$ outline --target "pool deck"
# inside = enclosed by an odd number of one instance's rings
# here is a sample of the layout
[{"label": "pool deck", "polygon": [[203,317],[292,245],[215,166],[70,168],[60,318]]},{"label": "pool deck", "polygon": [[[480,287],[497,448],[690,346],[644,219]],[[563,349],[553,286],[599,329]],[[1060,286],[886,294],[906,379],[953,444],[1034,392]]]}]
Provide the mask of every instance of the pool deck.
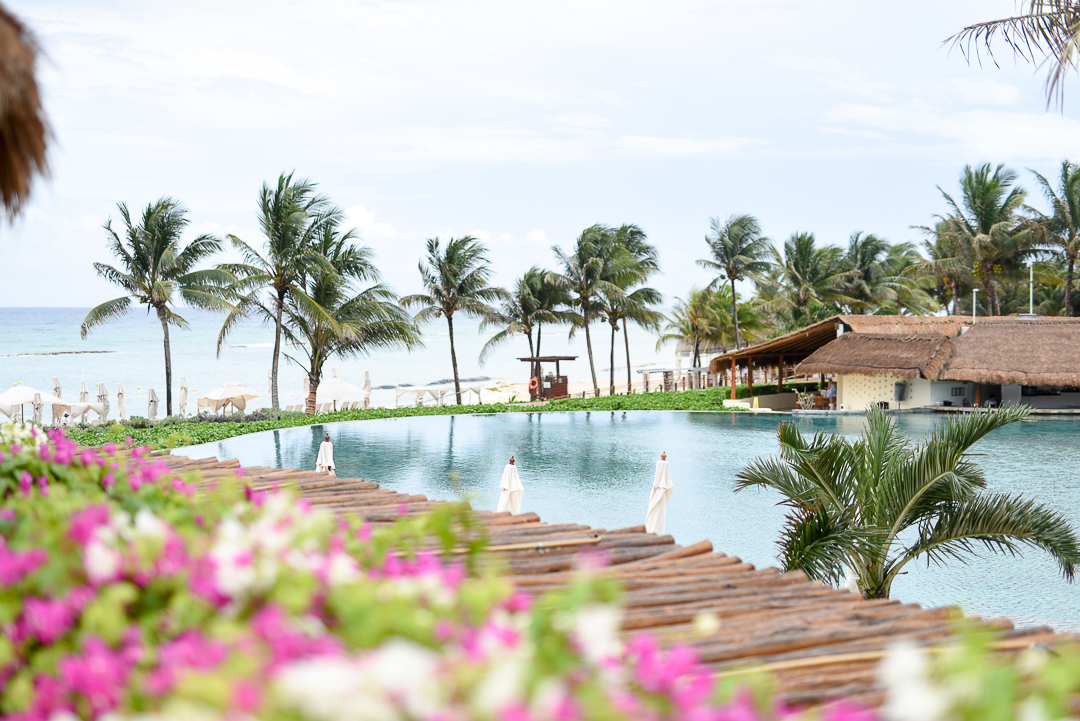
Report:
[{"label": "pool deck", "polygon": [[[510,579],[521,589],[535,595],[571,583],[576,553],[583,549],[603,549],[611,563],[608,569],[626,586],[623,632],[649,631],[665,643],[681,643],[694,647],[707,665],[731,673],[749,665],[760,665],[774,674],[778,691],[789,704],[818,705],[841,696],[874,705],[881,703],[883,694],[875,679],[875,666],[890,645],[906,640],[925,645],[946,644],[951,638],[956,609],[923,607],[891,600],[870,600],[811,581],[801,572],[782,573],[776,568],[759,568],[713,549],[708,540],[685,547],[674,544],[673,537],[645,533],[643,526],[608,530],[573,524],[547,524],[532,512],[517,516],[475,511],[491,535],[486,553],[510,568]],[[392,523],[402,516],[428,512],[444,503],[380,488],[376,483],[354,479],[333,479],[316,472],[245,466],[243,482],[257,490],[276,485],[296,487],[312,505],[340,514],[357,514],[373,524]],[[194,459],[164,451],[154,455],[179,472],[199,472],[203,483],[236,478],[238,460]],[[1002,632],[999,650],[1013,653],[1034,644],[1050,644],[1067,638],[1046,628],[1015,629],[1007,619],[983,622]],[[719,628],[705,637],[695,633],[693,623],[696,615],[711,612],[720,620]]]}]

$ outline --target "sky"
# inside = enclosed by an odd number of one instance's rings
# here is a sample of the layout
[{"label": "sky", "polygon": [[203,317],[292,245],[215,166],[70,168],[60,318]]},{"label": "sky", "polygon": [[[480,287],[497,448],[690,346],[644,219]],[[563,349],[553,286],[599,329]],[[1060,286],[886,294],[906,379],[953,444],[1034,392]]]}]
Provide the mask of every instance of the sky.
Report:
[{"label": "sky", "polygon": [[922,240],[916,229],[946,210],[937,186],[952,191],[964,163],[1007,163],[1034,192],[1028,167],[1052,175],[1064,157],[1080,158],[1080,130],[1073,104],[1047,110],[1041,71],[1000,53],[1000,65],[970,63],[942,42],[966,24],[1011,14],[1014,0],[909,1],[900,5],[852,0],[719,0],[497,2],[485,0],[144,3],[119,0],[8,0],[8,7],[34,31],[45,54],[38,73],[55,138],[49,154],[51,176],[38,184],[22,218],[0,228],[1,306],[92,306],[120,294],[92,271],[93,261],[109,261],[102,225],[121,201],[138,208],[164,195],[180,199],[190,211],[191,231],[261,241],[254,211],[259,187],[289,170],[319,183],[374,251],[385,280],[401,294],[421,290],[416,265],[426,238],[472,234],[488,245],[497,283],[508,287],[529,265],[554,266],[551,245],[567,247],[592,223],[638,223],[659,249],[663,273],[652,282],[670,301],[712,278],[693,262],[705,256],[709,217],[751,212],[778,244],[795,231],[812,231],[823,244],[845,244],[853,231],[874,232],[894,242]]}]

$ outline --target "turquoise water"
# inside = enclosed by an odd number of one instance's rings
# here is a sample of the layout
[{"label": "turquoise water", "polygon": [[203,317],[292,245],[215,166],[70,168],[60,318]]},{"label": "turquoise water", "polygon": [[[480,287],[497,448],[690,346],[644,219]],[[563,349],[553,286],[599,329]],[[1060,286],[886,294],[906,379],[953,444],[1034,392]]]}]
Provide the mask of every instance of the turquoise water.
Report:
[{"label": "turquoise water", "polygon": [[[756,490],[733,494],[735,474],[751,459],[774,452],[777,417],[713,413],[659,412],[586,412],[409,418],[329,424],[255,434],[181,450],[195,457],[238,458],[242,464],[312,469],[324,431],[332,434],[339,477],[362,477],[401,492],[425,494],[432,499],[469,498],[477,508],[495,509],[502,467],[513,453],[525,488],[523,508],[550,522],[576,522],[610,529],[643,524],[655,461],[663,450],[669,454],[675,490],[667,516],[667,531],[682,545],[709,538],[717,549],[759,565],[776,565],[774,543],[784,515],[776,495]],[[945,567],[910,564],[894,586],[894,597],[933,606],[954,605],[984,617],[1007,616],[1019,625],[1049,625],[1057,629],[1080,631],[1080,588],[1062,580],[1052,559],[1030,550],[1022,559],[985,554],[966,565],[954,562]],[[1015,424],[995,432],[972,450],[990,480],[990,490],[1024,494],[1059,509],[1080,529],[1080,420],[1042,419],[1034,423]],[[799,418],[802,429],[857,434],[863,426],[862,417]],[[899,426],[911,437],[922,437],[939,417],[928,414],[898,415]]]}]

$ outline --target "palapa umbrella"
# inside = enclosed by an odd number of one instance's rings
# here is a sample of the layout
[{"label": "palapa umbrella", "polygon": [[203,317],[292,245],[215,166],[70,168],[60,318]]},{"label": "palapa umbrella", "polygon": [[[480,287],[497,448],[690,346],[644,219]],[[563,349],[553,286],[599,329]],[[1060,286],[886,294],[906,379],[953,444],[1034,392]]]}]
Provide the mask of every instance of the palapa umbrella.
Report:
[{"label": "palapa umbrella", "polygon": [[178,408],[178,414],[182,419],[186,414],[186,406],[188,394],[188,386],[186,381],[186,377],[181,377],[179,397]]},{"label": "palapa umbrella", "polygon": [[673,491],[673,485],[669,465],[666,459],[666,453],[662,453],[661,458],[657,463],[646,519],[646,532],[664,535],[666,512],[668,503]]},{"label": "palapa umbrella", "polygon": [[500,495],[497,512],[509,511],[513,516],[520,513],[523,488],[513,457],[511,457],[510,462],[505,466],[500,484]]},{"label": "palapa umbrella", "polygon": [[217,411],[230,404],[240,410],[244,410],[247,401],[262,396],[263,394],[238,382],[230,381],[220,386],[199,399],[199,406],[210,408]]},{"label": "palapa umbrella", "polygon": [[362,389],[342,379],[337,377],[336,369],[333,369],[331,377],[320,382],[316,392],[318,402],[333,402],[335,410],[338,402],[349,396],[361,393]]},{"label": "palapa umbrella", "polygon": [[40,393],[36,393],[33,398],[33,423],[40,426],[42,423],[42,415],[43,401]]},{"label": "palapa umbrella", "polygon": [[122,420],[127,419],[127,414],[125,398],[125,392],[122,384],[118,382],[116,387],[118,416]]},{"label": "palapa umbrella", "polygon": [[370,407],[371,387],[370,371],[365,371],[363,390],[364,394],[363,407],[366,409]]},{"label": "palapa umbrella", "polygon": [[[59,424],[67,406],[55,404],[51,404],[52,419],[52,423],[54,426]],[[54,377],[52,380],[53,386],[53,395],[59,398],[62,397],[62,390],[60,382],[58,378]]]},{"label": "palapa umbrella", "polygon": [[159,403],[158,396],[152,387],[149,391],[149,395],[147,419],[150,420],[156,420],[156,416]]},{"label": "palapa umbrella", "polygon": [[100,419],[103,421],[107,419],[110,408],[107,391],[106,387],[104,383],[99,382],[97,385],[97,399],[98,403],[102,408]]}]

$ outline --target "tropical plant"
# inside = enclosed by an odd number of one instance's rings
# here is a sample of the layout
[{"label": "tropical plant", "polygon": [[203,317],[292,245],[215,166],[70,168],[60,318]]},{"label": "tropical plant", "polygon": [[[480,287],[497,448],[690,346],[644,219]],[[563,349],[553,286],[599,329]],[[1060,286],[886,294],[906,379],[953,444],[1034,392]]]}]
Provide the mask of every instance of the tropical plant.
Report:
[{"label": "tropical plant", "polygon": [[[494,326],[502,328],[484,344],[478,361],[483,365],[495,349],[519,334],[524,334],[528,341],[530,358],[539,355],[539,336],[543,322],[554,323],[565,322],[566,313],[553,306],[553,286],[547,279],[548,272],[534,266],[515,282],[514,290],[502,301],[497,316],[482,319],[481,330]],[[536,342],[534,346],[534,331],[536,335]]]},{"label": "tropical plant", "polygon": [[741,343],[735,282],[768,270],[772,247],[769,240],[762,234],[759,222],[752,215],[732,215],[723,223],[718,216],[710,219],[711,233],[705,237],[713,258],[696,261],[698,265],[715,271],[720,274],[714,284],[721,279],[729,281],[731,287],[732,317],[734,324],[735,348],[739,348]]},{"label": "tropical plant", "polygon": [[951,213],[943,218],[939,229],[960,252],[974,263],[976,275],[985,286],[989,315],[1000,315],[996,278],[1000,272],[1014,269],[1031,250],[1033,238],[1030,227],[1021,222],[1018,212],[1022,207],[1027,193],[1015,183],[1018,176],[1001,164],[994,168],[987,163],[975,168],[967,164],[961,173],[959,202],[939,187]]},{"label": "tropical plant", "polygon": [[980,60],[983,51],[996,64],[992,48],[997,41],[1005,44],[1018,58],[1036,65],[1045,63],[1047,67],[1046,93],[1048,105],[1055,96],[1061,104],[1064,97],[1064,76],[1069,69],[1075,67],[1077,49],[1080,44],[1080,3],[1075,0],[1024,0],[1016,4],[1023,9],[1014,16],[970,25],[949,39],[955,47],[960,48],[968,59],[974,58]]},{"label": "tropical plant", "polygon": [[670,315],[666,319],[656,345],[657,350],[667,343],[674,341],[687,343],[692,349],[692,367],[699,367],[701,342],[712,343],[718,341],[722,335],[722,328],[725,324],[724,310],[717,301],[718,292],[708,289],[692,288],[686,299],[676,298]]},{"label": "tropical plant", "polygon": [[975,282],[971,260],[965,257],[954,235],[949,232],[949,224],[940,218],[933,228],[918,226],[929,238],[922,243],[926,258],[918,262],[916,272],[919,276],[928,279],[932,285],[929,291],[943,307],[949,308],[951,303],[950,315],[957,315]]},{"label": "tropical plant", "polygon": [[175,199],[164,197],[146,206],[140,218],[134,219],[123,202],[117,205],[123,223],[122,236],[113,227],[111,218],[104,223],[109,249],[119,262],[120,268],[102,263],[93,263],[98,275],[123,289],[126,295],[103,303],[89,311],[79,329],[84,340],[93,328],[125,315],[134,301],[155,313],[162,327],[164,342],[166,397],[166,415],[172,415],[172,374],[169,326],[187,329],[189,323],[176,312],[174,303],[179,300],[194,308],[235,312],[236,308],[224,299],[224,288],[235,280],[234,276],[221,269],[196,269],[196,265],[221,251],[221,240],[203,233],[184,245],[180,237],[189,224],[186,209]]},{"label": "tropical plant", "polygon": [[845,576],[845,567],[857,574],[859,591],[867,598],[888,598],[895,578],[909,562],[921,557],[939,563],[975,554],[978,544],[993,552],[1015,554],[1024,546],[1046,550],[1057,562],[1064,577],[1071,582],[1080,559],[1080,542],[1062,514],[1016,495],[978,492],[986,487],[986,477],[969,456],[970,447],[994,430],[1027,417],[1028,408],[1006,407],[998,410],[974,413],[939,424],[924,442],[915,443],[899,434],[895,418],[879,408],[868,411],[866,429],[857,441],[835,434],[818,433],[808,440],[793,422],[778,426],[779,458],[756,459],[737,475],[736,491],[758,486],[779,492],[790,509],[778,545],[784,570],[803,569],[812,578],[837,584]]},{"label": "tropical plant", "polygon": [[[318,266],[303,275],[302,294],[294,294],[285,305],[283,330],[291,346],[297,348],[303,359],[288,357],[306,370],[308,393],[305,409],[308,415],[314,415],[317,391],[326,361],[335,356],[345,358],[366,354],[372,350],[402,347],[411,348],[420,342],[411,317],[397,305],[397,295],[379,282],[379,273],[374,264],[372,249],[354,244],[355,231],[340,232],[334,223],[323,224],[321,235],[314,249],[329,264],[329,268]],[[370,280],[374,284],[358,291],[348,277]]]},{"label": "tropical plant", "polygon": [[[231,243],[242,255],[244,262],[220,266],[238,278],[233,290],[237,307],[226,319],[218,336],[217,351],[219,356],[229,334],[246,317],[255,316],[273,325],[275,334],[271,372],[271,405],[276,408],[280,407],[278,382],[284,312],[288,302],[306,306],[305,312],[312,317],[320,315],[320,309],[302,289],[303,278],[316,268],[329,268],[315,247],[325,224],[335,225],[341,220],[341,211],[331,206],[327,197],[315,194],[315,184],[305,179],[294,179],[291,173],[280,175],[274,187],[264,183],[259,194],[258,219],[265,240],[263,253],[234,235],[229,236]],[[348,268],[341,272],[348,276]]]},{"label": "tropical plant", "polygon": [[1075,265],[1080,251],[1080,166],[1065,159],[1061,165],[1056,189],[1042,174],[1032,171],[1052,209],[1049,215],[1038,214],[1037,237],[1042,245],[1062,255],[1066,265],[1064,289],[1063,315],[1071,315]]},{"label": "tropical plant", "polygon": [[800,232],[792,235],[784,244],[782,253],[775,248],[770,248],[774,264],[778,271],[775,275],[760,278],[758,282],[778,284],[773,312],[786,313],[794,327],[802,327],[838,311],[840,305],[850,303],[851,299],[845,293],[845,287],[853,273],[845,266],[843,249],[833,246],[818,247],[813,234]]},{"label": "tropical plant", "polygon": [[9,219],[19,214],[27,201],[35,178],[47,174],[46,151],[51,135],[40,97],[36,76],[36,67],[39,48],[31,32],[15,17],[4,8],[0,8],[0,34],[3,38],[5,59],[0,80],[0,200],[7,212]]},{"label": "tropical plant", "polygon": [[939,306],[926,290],[934,286],[934,279],[927,277],[924,267],[925,261],[909,242],[892,245],[877,236],[857,232],[852,234],[844,261],[848,274],[844,292],[850,299],[846,304],[852,312],[867,314],[893,314],[908,313],[926,315],[938,310]]},{"label": "tropical plant", "polygon": [[438,238],[427,239],[426,258],[419,261],[419,271],[423,281],[425,293],[406,296],[399,302],[405,307],[421,306],[421,310],[415,316],[416,325],[422,325],[436,318],[445,317],[448,325],[456,398],[458,406],[462,404],[458,365],[456,355],[453,317],[455,313],[497,322],[499,315],[490,304],[507,298],[508,294],[504,289],[488,285],[492,273],[485,248],[475,237],[465,236],[459,238],[450,238],[443,250]]},{"label": "tropical plant", "polygon": [[551,248],[564,269],[562,273],[551,272],[548,276],[555,285],[571,296],[571,304],[577,311],[577,316],[571,328],[571,337],[577,328],[584,328],[594,392],[599,390],[596,373],[589,325],[603,314],[600,293],[607,293],[613,297],[621,293],[621,288],[611,279],[618,278],[622,270],[621,266],[632,260],[626,253],[619,253],[614,234],[608,226],[596,224],[585,229],[577,238],[572,253],[566,254],[558,245]]}]

